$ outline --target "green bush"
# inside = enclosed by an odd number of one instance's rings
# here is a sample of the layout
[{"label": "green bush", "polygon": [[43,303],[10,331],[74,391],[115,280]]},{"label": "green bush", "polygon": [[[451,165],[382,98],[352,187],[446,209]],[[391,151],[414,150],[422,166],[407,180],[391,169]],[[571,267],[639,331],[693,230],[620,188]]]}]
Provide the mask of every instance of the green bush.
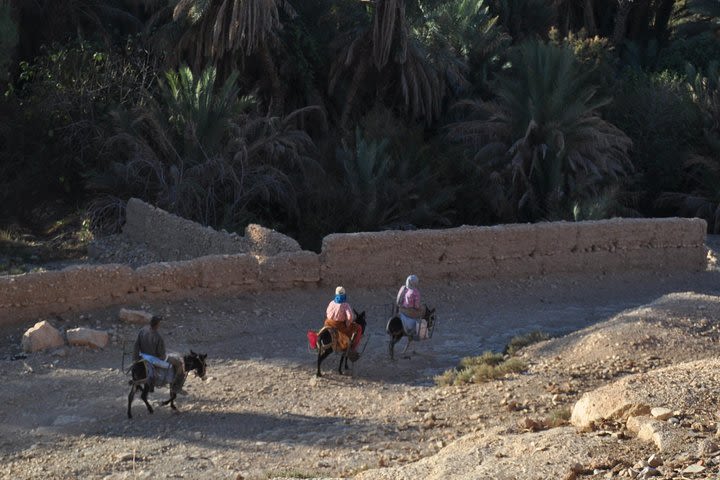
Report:
[{"label": "green bush", "polygon": [[505,348],[503,353],[510,355],[514,355],[521,349],[532,344],[546,340],[550,338],[549,334],[539,331],[534,331],[526,334],[513,337]]},{"label": "green bush", "polygon": [[502,354],[486,352],[482,355],[477,357],[467,357],[462,359],[459,367],[446,371],[442,374],[435,377],[435,383],[442,386],[451,385],[458,385],[474,383],[481,383],[501,378],[509,374],[522,372],[527,369],[527,365],[521,360],[517,358],[504,359]]},{"label": "green bush", "polygon": [[485,351],[481,356],[473,357],[466,357],[461,360],[460,365],[463,367],[469,367],[481,365],[496,366],[500,364],[504,361],[504,356],[499,353],[494,353],[489,351]]},{"label": "green bush", "polygon": [[64,199],[69,203],[79,203],[85,196],[85,178],[105,159],[104,142],[110,131],[110,112],[119,106],[136,104],[141,101],[144,88],[153,80],[153,67],[150,59],[131,41],[123,49],[111,50],[92,44],[80,42],[50,48],[32,62],[21,62],[18,83],[0,102],[0,110],[9,121],[0,127],[0,186],[6,187],[2,208],[15,214],[30,210],[33,206],[48,200]]},{"label": "green bush", "polygon": [[713,32],[703,32],[702,34],[686,38],[677,38],[672,41],[667,48],[660,51],[657,66],[658,71],[669,70],[679,74],[684,74],[687,62],[704,70],[712,59],[720,59],[720,43]]},{"label": "green bush", "polygon": [[637,194],[637,208],[647,215],[663,214],[655,210],[654,202],[663,191],[678,191],[681,187],[684,160],[694,145],[702,140],[702,120],[699,110],[693,102],[683,78],[670,72],[651,74],[634,71],[626,72],[616,94],[614,101],[606,110],[606,117],[632,139],[633,147],[631,155],[634,171],[627,188]]},{"label": "green bush", "polygon": [[570,419],[571,415],[571,408],[566,406],[550,411],[543,422],[548,428],[561,427],[559,426],[567,425]]}]

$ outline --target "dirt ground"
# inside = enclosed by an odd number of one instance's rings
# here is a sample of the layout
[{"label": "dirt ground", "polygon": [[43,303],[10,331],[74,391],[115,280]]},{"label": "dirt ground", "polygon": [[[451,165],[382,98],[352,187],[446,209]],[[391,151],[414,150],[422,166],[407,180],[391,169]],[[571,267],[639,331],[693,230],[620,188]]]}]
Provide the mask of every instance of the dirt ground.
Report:
[{"label": "dirt ground", "polygon": [[[462,436],[495,428],[517,434],[517,422],[528,416],[552,416],[570,408],[583,392],[608,380],[601,375],[571,375],[565,371],[554,373],[550,357],[531,360],[542,367],[505,379],[479,385],[436,387],[433,377],[456,365],[462,357],[501,350],[514,335],[539,330],[558,336],[610,319],[621,312],[670,297],[680,302],[685,294],[720,295],[720,272],[714,271],[679,274],[631,273],[614,276],[570,276],[471,284],[421,284],[425,302],[437,307],[440,322],[432,340],[412,344],[407,355],[389,360],[384,326],[395,291],[347,288],[350,304],[368,314],[367,348],[350,373],[342,376],[336,372],[339,357],[332,355],[323,365],[323,378],[315,378],[316,355],[307,350],[306,330],[318,328],[332,291],[314,290],[248,294],[230,298],[187,298],[183,301],[130,305],[166,316],[161,328],[168,350],[182,352],[190,350],[208,354],[208,376],[205,382],[191,375],[186,383],[187,396],[178,397],[179,413],[159,406],[151,416],[138,399],[133,405],[134,419],[126,419],[128,380],[122,372],[123,340],[133,340],[138,327],[118,322],[119,307],[48,319],[58,328],[86,326],[114,331],[112,344],[101,351],[70,347],[51,353],[37,353],[14,361],[25,325],[0,330],[0,405],[0,479],[131,478],[265,479],[272,478],[351,477],[362,472],[371,479],[373,469],[405,465],[429,458]],[[617,446],[616,456],[631,463],[651,448],[631,442]],[[158,389],[151,396],[153,404],[168,397],[167,389]],[[558,394],[546,385],[572,383]]]}]

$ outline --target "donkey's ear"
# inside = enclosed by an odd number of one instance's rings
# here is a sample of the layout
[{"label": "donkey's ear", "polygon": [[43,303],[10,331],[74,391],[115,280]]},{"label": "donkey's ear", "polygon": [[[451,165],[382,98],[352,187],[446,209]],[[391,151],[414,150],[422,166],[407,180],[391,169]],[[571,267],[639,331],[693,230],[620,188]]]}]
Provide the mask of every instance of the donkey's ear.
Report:
[{"label": "donkey's ear", "polygon": [[207,359],[207,354],[202,354],[201,353],[200,358],[204,360],[206,357]]},{"label": "donkey's ear", "polygon": [[197,355],[191,348],[190,353],[192,356],[197,356]]},{"label": "donkey's ear", "polygon": [[353,313],[355,314],[356,318],[359,314],[355,308],[351,309],[353,310]]}]

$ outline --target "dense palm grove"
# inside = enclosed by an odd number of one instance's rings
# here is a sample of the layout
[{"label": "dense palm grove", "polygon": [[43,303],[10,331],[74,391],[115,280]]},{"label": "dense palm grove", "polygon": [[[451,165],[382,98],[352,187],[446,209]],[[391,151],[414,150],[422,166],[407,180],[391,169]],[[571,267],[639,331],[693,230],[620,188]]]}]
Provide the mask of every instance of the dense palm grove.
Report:
[{"label": "dense palm grove", "polygon": [[307,248],[318,248],[321,237],[332,232],[629,216],[697,215],[707,219],[711,233],[720,229],[720,2],[711,0],[0,0],[0,158],[0,218],[21,221],[50,199],[83,210],[96,231],[111,232],[121,226],[125,201],[133,196],[212,227],[237,230],[255,221],[294,236]]}]

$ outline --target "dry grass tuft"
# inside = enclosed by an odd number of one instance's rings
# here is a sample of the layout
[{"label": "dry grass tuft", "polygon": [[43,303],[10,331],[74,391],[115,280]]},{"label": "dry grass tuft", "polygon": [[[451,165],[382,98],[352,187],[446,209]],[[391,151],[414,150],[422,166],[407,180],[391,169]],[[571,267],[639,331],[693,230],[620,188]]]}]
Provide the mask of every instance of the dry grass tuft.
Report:
[{"label": "dry grass tuft", "polygon": [[442,386],[453,385],[458,385],[476,383],[482,383],[500,378],[512,373],[519,373],[527,370],[527,365],[521,360],[517,358],[511,358],[505,359],[502,354],[490,352],[485,352],[483,355],[475,357],[467,357],[462,359],[459,367],[447,371],[440,375],[435,377],[435,383]]}]

